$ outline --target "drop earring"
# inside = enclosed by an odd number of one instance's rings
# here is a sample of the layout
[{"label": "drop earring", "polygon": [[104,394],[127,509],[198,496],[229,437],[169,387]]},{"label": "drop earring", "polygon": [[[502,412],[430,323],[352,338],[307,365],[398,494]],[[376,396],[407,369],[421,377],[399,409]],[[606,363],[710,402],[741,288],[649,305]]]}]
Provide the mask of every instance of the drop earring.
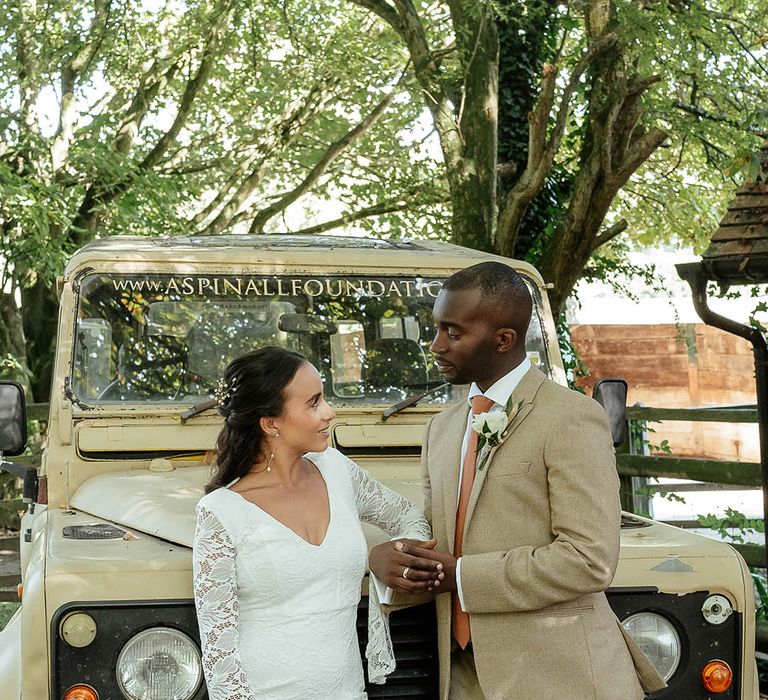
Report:
[{"label": "drop earring", "polygon": [[273,440],[271,453],[270,453],[266,468],[266,472],[271,472],[271,464],[274,457],[275,442],[279,437],[279,433],[276,433]]}]

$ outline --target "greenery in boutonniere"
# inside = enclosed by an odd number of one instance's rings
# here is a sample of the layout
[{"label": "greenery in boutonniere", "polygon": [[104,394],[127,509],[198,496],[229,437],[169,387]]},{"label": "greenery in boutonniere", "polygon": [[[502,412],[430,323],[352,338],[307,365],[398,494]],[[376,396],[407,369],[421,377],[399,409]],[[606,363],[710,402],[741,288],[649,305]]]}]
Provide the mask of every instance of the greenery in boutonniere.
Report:
[{"label": "greenery in boutonniere", "polygon": [[502,444],[511,431],[512,422],[524,404],[523,400],[514,403],[511,395],[502,411],[495,411],[479,413],[472,418],[471,427],[478,435],[477,458],[477,470],[482,471],[488,459],[491,449]]}]

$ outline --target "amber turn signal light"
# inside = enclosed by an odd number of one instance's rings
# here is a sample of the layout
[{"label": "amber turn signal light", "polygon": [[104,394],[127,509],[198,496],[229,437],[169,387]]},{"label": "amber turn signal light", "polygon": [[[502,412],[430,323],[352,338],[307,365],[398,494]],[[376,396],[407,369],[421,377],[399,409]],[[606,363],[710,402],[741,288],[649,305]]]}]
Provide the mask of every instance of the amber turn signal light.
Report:
[{"label": "amber turn signal light", "polygon": [[733,677],[731,669],[726,662],[719,660],[713,660],[706,664],[702,672],[702,681],[706,690],[715,693],[721,693],[727,691],[731,686]]},{"label": "amber turn signal light", "polygon": [[78,684],[68,689],[64,695],[63,700],[99,700],[98,693],[92,688],[86,685]]},{"label": "amber turn signal light", "polygon": [[17,596],[20,601],[22,600],[23,592],[23,585],[24,584],[20,583],[17,586]]}]

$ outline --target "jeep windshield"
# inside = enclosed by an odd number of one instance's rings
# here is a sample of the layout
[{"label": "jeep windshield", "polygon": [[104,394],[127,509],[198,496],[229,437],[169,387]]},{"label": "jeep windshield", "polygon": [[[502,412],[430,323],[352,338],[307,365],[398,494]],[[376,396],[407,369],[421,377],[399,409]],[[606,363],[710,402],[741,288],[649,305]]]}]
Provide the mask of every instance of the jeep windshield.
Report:
[{"label": "jeep windshield", "polygon": [[[314,277],[295,275],[254,275],[92,274],[83,278],[79,289],[75,339],[71,373],[73,398],[86,404],[108,404],[116,402],[195,403],[210,397],[229,360],[266,345],[285,347],[303,354],[320,370],[328,400],[340,404],[373,403],[386,406],[443,383],[428,348],[435,332],[430,312],[442,280],[422,277],[345,275]],[[527,340],[529,355],[547,372],[546,354],[541,322],[535,310]],[[460,396],[455,388],[447,387],[424,398],[423,403],[444,403]]]}]

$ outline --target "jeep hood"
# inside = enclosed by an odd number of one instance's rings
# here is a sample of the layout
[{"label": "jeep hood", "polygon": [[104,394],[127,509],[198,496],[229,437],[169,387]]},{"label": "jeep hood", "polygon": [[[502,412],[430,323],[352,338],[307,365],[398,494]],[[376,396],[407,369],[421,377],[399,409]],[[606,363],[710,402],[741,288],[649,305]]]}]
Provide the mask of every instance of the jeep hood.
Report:
[{"label": "jeep hood", "polygon": [[133,530],[138,531],[191,548],[195,529],[195,504],[204,495],[203,487],[210,474],[210,467],[185,467],[166,472],[158,472],[146,470],[130,470],[97,475],[84,483],[75,493],[70,502],[73,508]]},{"label": "jeep hood", "polygon": [[[210,474],[210,467],[190,466],[163,472],[144,470],[130,470],[100,474],[83,483],[70,500],[73,508],[124,527],[188,547],[192,546],[196,521],[195,504],[204,495],[203,487]],[[666,567],[668,559],[699,557],[734,557],[734,550],[727,544],[664,524],[633,516],[631,520],[645,527],[622,528],[622,560],[652,561],[651,567],[659,564]],[[406,464],[384,468],[378,463],[360,459],[360,464],[374,476],[418,505],[422,505],[420,479],[414,465]],[[381,532],[366,524],[364,529],[371,545],[386,538]]]},{"label": "jeep hood", "polygon": [[[196,521],[195,506],[204,493],[204,485],[210,477],[210,467],[186,466],[171,471],[129,470],[100,474],[89,479],[78,488],[70,501],[71,507],[88,514],[132,530],[188,547],[192,546]],[[393,463],[362,459],[357,461],[377,479],[420,506],[422,501],[421,482],[417,460],[403,460]],[[364,522],[363,527],[370,546],[388,538],[380,530]]]}]

